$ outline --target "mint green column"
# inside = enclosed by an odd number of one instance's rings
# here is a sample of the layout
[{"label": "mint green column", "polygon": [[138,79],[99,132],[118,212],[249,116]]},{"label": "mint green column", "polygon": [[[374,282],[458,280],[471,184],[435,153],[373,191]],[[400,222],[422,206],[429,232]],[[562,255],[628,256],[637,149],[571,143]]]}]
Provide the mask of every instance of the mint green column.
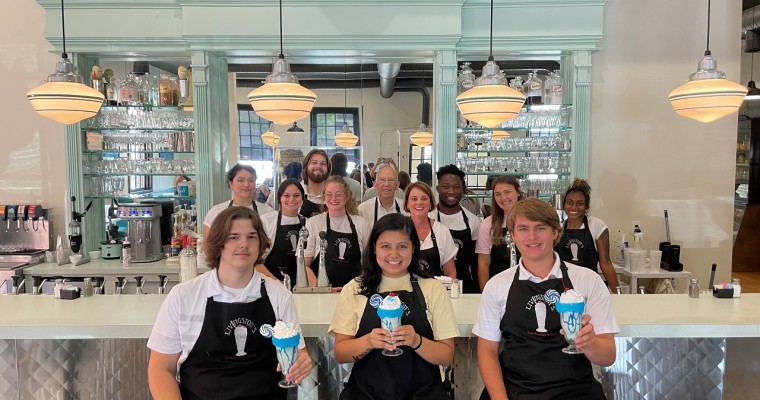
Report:
[{"label": "mint green column", "polygon": [[211,207],[229,196],[224,177],[227,166],[228,153],[229,117],[227,75],[228,70],[226,60],[211,52],[195,51],[192,55],[192,66],[196,145],[196,170],[197,188],[196,195],[199,220],[201,222]]},{"label": "mint green column", "polygon": [[575,51],[572,55],[573,81],[572,103],[573,105],[573,160],[571,169],[572,175],[582,178],[588,178],[589,152],[590,105],[590,100],[591,93],[590,89],[591,73],[591,51]]},{"label": "mint green column", "polygon": [[434,152],[433,156],[434,170],[448,164],[454,164],[456,157],[456,105],[455,101],[457,93],[456,87],[457,79],[457,56],[455,50],[438,50],[436,54],[433,79],[433,86],[434,90],[433,97],[435,116],[432,124],[434,140],[433,145]]}]

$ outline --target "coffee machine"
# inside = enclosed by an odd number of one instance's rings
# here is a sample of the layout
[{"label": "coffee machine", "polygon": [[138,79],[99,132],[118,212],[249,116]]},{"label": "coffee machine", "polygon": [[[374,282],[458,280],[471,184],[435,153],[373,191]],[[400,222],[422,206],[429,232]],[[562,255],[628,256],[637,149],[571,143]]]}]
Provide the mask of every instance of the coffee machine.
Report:
[{"label": "coffee machine", "polygon": [[119,204],[116,199],[112,199],[111,207],[110,205],[107,212],[108,226],[107,233],[108,239],[100,242],[101,248],[101,258],[106,259],[117,259],[121,258],[122,248],[122,243],[118,236],[118,226],[113,223],[113,219],[119,218],[117,212]]},{"label": "coffee machine", "polygon": [[119,205],[117,213],[119,218],[128,221],[127,239],[131,244],[131,261],[135,263],[153,262],[161,259],[165,256],[162,251],[160,219],[162,215],[162,210],[160,205],[152,204],[133,203]]}]

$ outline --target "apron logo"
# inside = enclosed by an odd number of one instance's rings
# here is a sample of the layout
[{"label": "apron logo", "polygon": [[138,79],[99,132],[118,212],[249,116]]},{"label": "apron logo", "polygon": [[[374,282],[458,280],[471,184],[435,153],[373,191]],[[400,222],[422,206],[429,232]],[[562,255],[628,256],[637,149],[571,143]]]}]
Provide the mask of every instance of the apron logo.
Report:
[{"label": "apron logo", "polygon": [[584,246],[583,242],[577,239],[570,239],[567,244],[566,247],[570,250],[572,257],[572,261],[578,262],[579,261],[578,256],[579,250],[584,249],[585,246]]},{"label": "apron logo", "polygon": [[419,263],[419,267],[421,271],[430,271],[430,265],[424,260],[420,260]]},{"label": "apron logo", "polygon": [[228,336],[233,335],[236,347],[236,352],[235,356],[244,356],[248,354],[244,351],[249,331],[254,334],[257,330],[254,322],[247,318],[237,318],[230,321],[226,326],[224,334]]},{"label": "apron logo", "polygon": [[338,238],[334,243],[335,247],[336,245],[338,249],[338,259],[343,260],[344,260],[345,252],[352,247],[349,239],[343,238]]},{"label": "apron logo", "polygon": [[454,238],[454,241],[458,249],[461,250],[463,248],[464,244],[460,239]]},{"label": "apron logo", "polygon": [[291,230],[286,233],[286,238],[290,241],[292,248],[293,253],[297,250],[298,232],[297,230]]}]

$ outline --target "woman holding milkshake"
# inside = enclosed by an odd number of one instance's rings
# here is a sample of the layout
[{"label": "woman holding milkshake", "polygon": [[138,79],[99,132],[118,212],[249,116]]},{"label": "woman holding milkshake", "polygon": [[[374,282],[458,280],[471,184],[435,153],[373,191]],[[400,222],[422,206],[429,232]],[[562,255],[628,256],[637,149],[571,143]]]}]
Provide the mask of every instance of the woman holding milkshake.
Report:
[{"label": "woman holding milkshake", "polygon": [[[473,332],[478,337],[477,354],[480,372],[486,387],[480,399],[605,399],[601,384],[594,379],[591,363],[609,367],[615,360],[614,334],[620,331],[610,303],[610,295],[599,275],[589,269],[562,261],[553,249],[563,232],[556,211],[546,203],[534,198],[529,198],[514,204],[507,216],[507,226],[521,254],[517,267],[508,269],[491,278],[485,286]],[[561,295],[572,288],[585,300],[585,310],[573,342],[583,354],[568,354],[562,351],[569,344],[561,330],[559,306]],[[503,351],[499,352],[500,340],[504,340]]]},{"label": "woman holding milkshake", "polygon": [[[419,269],[420,243],[415,229],[409,217],[394,213],[381,217],[373,227],[363,259],[361,276],[348,283],[341,293],[329,330],[335,337],[335,356],[338,362],[354,362],[352,373],[340,399],[363,400],[436,400],[448,398],[444,390],[438,366],[452,364],[454,352],[454,339],[459,333],[449,296],[443,285]],[[396,295],[402,304],[401,325],[390,331],[382,327],[378,311],[370,300],[375,295],[385,298]],[[395,357],[383,355],[382,350],[401,349],[401,354]]]}]

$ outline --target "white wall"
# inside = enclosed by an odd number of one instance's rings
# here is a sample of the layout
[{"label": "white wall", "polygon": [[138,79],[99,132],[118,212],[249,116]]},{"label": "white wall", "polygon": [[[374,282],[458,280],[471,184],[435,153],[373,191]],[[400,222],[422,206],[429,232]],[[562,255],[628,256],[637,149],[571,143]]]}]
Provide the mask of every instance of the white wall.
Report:
[{"label": "white wall", "polygon": [[54,234],[65,234],[64,215],[68,202],[66,196],[66,167],[64,151],[64,126],[37,115],[26,98],[27,91],[43,82],[46,77],[53,72],[60,55],[50,53],[52,47],[43,37],[45,18],[43,9],[34,0],[13,0],[9,6],[5,1],[0,9],[0,94],[1,98],[0,115],[0,204],[42,204],[45,208],[53,208]]},{"label": "white wall", "polygon": [[[687,270],[695,272],[705,288],[711,263],[718,263],[718,281],[728,280],[731,264],[736,125],[736,113],[710,124],[704,124],[677,116],[668,102],[668,93],[686,80],[689,74],[695,71],[705,49],[706,2],[690,0],[607,0],[604,18],[605,35],[593,60],[590,150],[590,177],[593,213],[606,221],[612,232],[631,231],[631,220],[640,220],[646,233],[645,246],[654,249],[665,237],[663,210],[669,209],[672,242],[682,245],[682,260]],[[739,80],[741,0],[727,0],[712,3],[711,50],[720,67],[733,82]]]}]

